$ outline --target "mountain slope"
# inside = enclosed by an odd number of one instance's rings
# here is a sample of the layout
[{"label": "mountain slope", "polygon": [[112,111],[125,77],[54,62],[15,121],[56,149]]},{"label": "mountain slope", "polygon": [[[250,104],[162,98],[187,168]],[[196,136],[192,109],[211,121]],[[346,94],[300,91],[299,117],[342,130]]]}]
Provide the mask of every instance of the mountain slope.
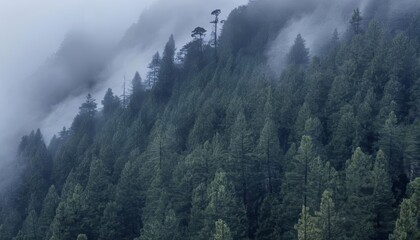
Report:
[{"label": "mountain slope", "polygon": [[[23,138],[19,147],[18,164],[25,166],[21,180],[4,200],[1,205],[0,239],[160,239],[388,239],[389,233],[395,239],[408,233],[407,240],[420,236],[417,228],[406,228],[405,223],[418,221],[420,213],[415,206],[419,195],[420,157],[420,70],[418,66],[420,47],[419,14],[400,26],[383,25],[384,18],[361,25],[357,10],[347,32],[341,40],[336,33],[326,42],[321,55],[310,58],[303,35],[298,35],[287,57],[283,72],[279,77],[268,68],[264,53],[283,26],[282,21],[266,7],[267,1],[257,1],[233,11],[225,24],[216,55],[214,47],[196,39],[188,44],[177,55],[173,36],[166,45],[158,66],[157,83],[150,89],[146,89],[137,75],[133,78],[131,93],[121,100],[109,90],[102,101],[103,109],[98,110],[96,101],[88,96],[69,129],[64,129],[46,147],[39,130]],[[397,214],[401,203],[401,214]]]}]

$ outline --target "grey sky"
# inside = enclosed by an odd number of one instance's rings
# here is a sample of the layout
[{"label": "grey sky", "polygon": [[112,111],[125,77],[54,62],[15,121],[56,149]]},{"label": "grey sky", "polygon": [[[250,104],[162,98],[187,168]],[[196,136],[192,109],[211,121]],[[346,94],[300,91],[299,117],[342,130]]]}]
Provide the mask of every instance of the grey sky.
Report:
[{"label": "grey sky", "polygon": [[[39,0],[35,1],[27,0],[1,0],[0,5],[0,30],[1,34],[0,43],[0,108],[2,112],[0,119],[0,129],[2,133],[0,137],[0,164],[7,152],[7,156],[14,151],[13,147],[16,143],[16,135],[26,133],[30,129],[38,127],[39,123],[36,114],[32,113],[30,109],[25,109],[26,103],[37,101],[36,94],[28,96],[22,96],[21,88],[29,81],[26,77],[33,73],[50,56],[56,51],[67,32],[74,28],[82,28],[87,31],[91,31],[111,41],[116,41],[122,35],[129,25],[135,22],[142,10],[155,0],[141,1],[129,0],[117,1],[89,0]],[[48,86],[43,87],[48,91]]]},{"label": "grey sky", "polygon": [[[130,24],[136,21],[142,10],[156,0],[125,0],[121,1],[101,0],[39,0],[35,1],[27,0],[2,0],[0,3],[0,31],[2,34],[0,41],[0,56],[1,70],[8,72],[28,74],[28,71],[32,71],[57,49],[66,33],[72,28],[84,28],[88,30],[94,31],[98,34],[103,34],[115,38],[120,36]],[[21,72],[22,66],[26,71]]]}]

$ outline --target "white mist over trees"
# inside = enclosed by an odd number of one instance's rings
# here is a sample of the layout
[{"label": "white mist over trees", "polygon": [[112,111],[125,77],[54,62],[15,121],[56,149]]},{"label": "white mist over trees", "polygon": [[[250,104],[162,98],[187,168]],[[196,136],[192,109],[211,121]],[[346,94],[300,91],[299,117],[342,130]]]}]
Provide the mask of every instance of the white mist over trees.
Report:
[{"label": "white mist over trees", "polygon": [[[208,9],[223,7],[227,11],[247,1],[215,1],[204,3],[189,0],[177,1],[161,0],[139,1],[125,1],[114,6],[115,2],[91,1],[73,1],[54,3],[44,0],[35,2],[11,1],[0,2],[0,12],[8,21],[3,20],[0,24],[0,31],[8,33],[0,41],[0,79],[2,86],[0,90],[0,107],[4,110],[0,122],[0,172],[6,171],[6,163],[10,165],[16,151],[15,147],[21,136],[34,128],[41,127],[48,140],[65,125],[69,125],[83,100],[85,95],[90,91],[96,96],[102,96],[110,86],[117,95],[122,95],[123,75],[132,76],[139,70],[142,77],[146,77],[147,63],[152,55],[159,50],[171,33],[176,33],[180,42],[186,42],[194,25],[199,23],[204,25],[209,22]],[[17,12],[26,13],[17,18]],[[11,177],[7,174],[6,180]],[[118,43],[118,47],[112,46]]]},{"label": "white mist over trees", "polygon": [[[308,27],[319,7],[328,1],[299,2],[260,0],[235,8],[225,20],[223,8],[206,9],[206,23],[189,22],[187,41],[180,41],[179,33],[169,34],[153,41],[148,35],[145,40],[149,45],[137,44],[136,39],[141,39],[145,19],[132,26],[116,49],[111,49],[111,66],[92,65],[100,69],[91,73],[69,59],[70,73],[79,78],[86,78],[86,89],[93,92],[85,97],[68,128],[62,128],[47,145],[39,129],[23,137],[17,148],[16,162],[21,174],[0,201],[0,240],[109,239],[137,240],[256,239],[310,240],[339,239],[417,239],[420,235],[417,225],[419,221],[420,182],[420,67],[420,6],[412,1],[411,8],[401,12],[389,1],[339,2],[335,6],[342,11],[344,31],[335,26],[326,33],[309,33]],[[123,96],[108,86],[101,96],[96,96],[112,79],[112,73],[120,75],[115,65],[118,57],[131,61],[136,70],[125,76]],[[143,65],[126,56],[130,53],[134,56],[149,50],[150,55]],[[203,29],[223,23],[222,31],[203,38]],[[287,51],[273,59],[269,54],[274,45],[284,45]],[[306,34],[326,41],[318,48],[305,38]],[[292,41],[279,42],[281,34],[293,34]],[[305,18],[306,28],[298,25],[296,36],[291,27]],[[167,12],[172,26],[177,26],[179,18]],[[80,56],[77,51],[63,51],[63,56]],[[150,49],[158,40],[164,43],[157,49]],[[318,29],[329,28],[320,21]],[[141,68],[149,70],[144,74]]]}]

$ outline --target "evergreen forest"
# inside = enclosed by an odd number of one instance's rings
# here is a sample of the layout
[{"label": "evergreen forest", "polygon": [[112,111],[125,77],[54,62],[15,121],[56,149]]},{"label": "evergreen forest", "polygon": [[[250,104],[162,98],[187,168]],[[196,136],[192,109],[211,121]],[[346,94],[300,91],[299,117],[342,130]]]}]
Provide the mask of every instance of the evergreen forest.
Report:
[{"label": "evergreen forest", "polygon": [[[355,9],[347,13],[350,17],[345,33],[332,30],[319,49],[309,49],[304,31],[297,35],[283,63],[269,63],[266,54],[279,32],[286,24],[278,9],[264,7],[270,0],[258,0],[234,9],[223,24],[215,10],[209,17],[213,24],[192,29],[192,40],[183,46],[177,46],[174,37],[170,35],[165,47],[150,60],[148,75],[134,74],[125,95],[119,96],[109,89],[101,100],[88,95],[70,126],[66,126],[47,144],[39,128],[23,137],[17,147],[16,165],[21,166],[19,179],[0,200],[0,240],[246,240],[358,240],[365,239],[420,240],[420,11],[395,17],[401,21],[393,21]],[[211,41],[205,41],[203,36],[211,36]]]}]

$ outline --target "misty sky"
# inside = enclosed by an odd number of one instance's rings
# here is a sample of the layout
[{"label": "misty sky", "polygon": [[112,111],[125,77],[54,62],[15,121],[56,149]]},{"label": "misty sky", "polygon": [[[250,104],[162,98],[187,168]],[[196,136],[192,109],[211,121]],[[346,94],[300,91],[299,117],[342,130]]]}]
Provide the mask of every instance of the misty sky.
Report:
[{"label": "misty sky", "polygon": [[[247,0],[214,0],[210,1],[194,0],[124,0],[120,1],[102,0],[0,0],[0,106],[1,112],[0,121],[0,170],[5,167],[3,163],[11,160],[21,136],[36,128],[40,128],[47,140],[63,126],[69,126],[86,94],[91,91],[99,103],[107,87],[112,87],[116,93],[121,92],[121,88],[123,75],[127,75],[128,81],[137,70],[144,76],[146,66],[154,52],[162,50],[170,34],[174,33],[178,47],[190,38],[190,31],[197,25],[201,24],[207,28],[211,17],[209,12],[215,8],[221,8],[225,17],[235,7],[247,3]],[[53,106],[47,114],[38,112],[42,107],[39,99],[55,89],[51,87],[53,79],[43,81],[40,89],[21,91],[27,86],[37,82],[29,77],[38,69],[57,51],[66,35],[69,31],[81,29],[98,39],[108,43],[117,43],[132,24],[136,23],[141,15],[143,20],[149,25],[157,28],[150,32],[150,39],[144,39],[143,49],[133,49],[121,53],[115,58],[107,71],[107,79],[93,89],[86,90],[78,95],[71,96]]]},{"label": "misty sky", "polygon": [[97,33],[110,41],[116,41],[123,33],[129,25],[136,21],[142,10],[154,0],[143,1],[130,0],[118,1],[117,5],[115,1],[91,0],[39,0],[35,1],[27,0],[1,0],[0,5],[0,30],[1,34],[0,43],[0,106],[2,113],[0,119],[0,130],[2,134],[0,138],[0,163],[14,151],[13,147],[16,143],[16,135],[26,133],[30,129],[39,127],[38,119],[31,119],[35,114],[31,113],[31,109],[25,109],[25,102],[37,101],[36,95],[26,96],[19,96],[21,87],[31,80],[27,78],[56,51],[67,32],[73,29],[80,28]]},{"label": "misty sky", "polygon": [[103,34],[113,38],[120,37],[130,24],[136,21],[142,10],[155,0],[125,0],[121,1],[99,0],[39,0],[35,1],[27,0],[2,0],[0,3],[0,31],[2,34],[0,41],[0,59],[1,73],[8,72],[23,74],[28,74],[28,71],[33,71],[49,56],[57,49],[67,32],[73,28],[84,28],[90,31],[94,31],[98,34]]}]

